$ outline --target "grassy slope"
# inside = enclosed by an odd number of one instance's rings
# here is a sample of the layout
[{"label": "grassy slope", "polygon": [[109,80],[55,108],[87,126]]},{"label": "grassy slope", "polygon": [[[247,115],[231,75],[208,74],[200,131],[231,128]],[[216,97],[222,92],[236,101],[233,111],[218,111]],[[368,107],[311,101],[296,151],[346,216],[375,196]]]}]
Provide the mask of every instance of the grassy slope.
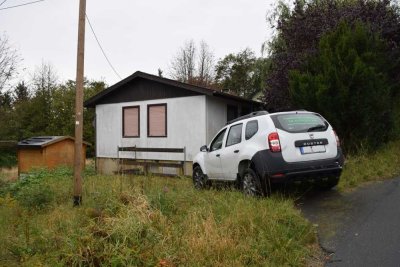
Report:
[{"label": "grassy slope", "polygon": [[[305,221],[294,207],[292,200],[277,196],[267,199],[256,199],[244,197],[238,192],[226,190],[195,191],[188,178],[126,177],[98,176],[91,173],[86,174],[84,189],[84,205],[79,208],[71,208],[71,174],[69,170],[61,169],[54,172],[36,172],[30,183],[18,183],[11,187],[0,178],[0,266],[27,265],[91,265],[182,266],[280,266],[284,265],[297,266],[305,265],[308,256],[315,252],[311,245],[315,243],[315,237],[312,227]],[[339,187],[342,190],[355,187],[363,183],[392,177],[400,174],[400,141],[389,144],[374,153],[348,157]],[[14,196],[9,196],[6,192],[12,192]]]},{"label": "grassy slope", "polygon": [[366,182],[383,180],[400,175],[400,141],[388,143],[377,151],[369,154],[365,153],[361,153],[360,155],[347,157],[343,173],[339,185],[339,189],[342,190],[352,188]]},{"label": "grassy slope", "polygon": [[[301,266],[306,264],[307,257],[313,252],[312,246],[315,242],[314,229],[300,214],[294,207],[292,200],[275,196],[268,199],[257,199],[245,197],[240,192],[225,190],[196,191],[192,187],[190,179],[185,178],[131,177],[118,177],[86,175],[84,186],[83,206],[79,208],[72,208],[71,192],[72,184],[70,171],[60,169],[55,172],[38,172],[32,182],[4,190],[0,202],[0,265],[14,265],[22,263],[27,266],[44,264],[49,265],[85,265],[178,266]],[[4,194],[7,190],[15,193],[15,197],[10,197]],[[36,207],[38,202],[43,204],[39,211]]]}]

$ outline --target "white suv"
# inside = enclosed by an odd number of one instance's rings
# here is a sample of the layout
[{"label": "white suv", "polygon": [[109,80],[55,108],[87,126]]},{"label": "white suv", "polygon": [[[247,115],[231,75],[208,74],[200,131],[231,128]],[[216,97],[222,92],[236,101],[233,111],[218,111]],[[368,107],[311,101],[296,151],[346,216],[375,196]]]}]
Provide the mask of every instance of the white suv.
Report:
[{"label": "white suv", "polygon": [[319,114],[306,111],[298,111],[271,113],[264,111],[257,111],[230,121],[219,131],[208,146],[202,146],[193,163],[193,178],[194,186],[199,189],[207,187],[211,181],[228,181],[235,182],[242,189],[245,194],[254,195],[269,195],[271,184],[295,181],[316,180],[321,188],[330,189],[338,183],[344,161],[338,137],[328,122]]}]

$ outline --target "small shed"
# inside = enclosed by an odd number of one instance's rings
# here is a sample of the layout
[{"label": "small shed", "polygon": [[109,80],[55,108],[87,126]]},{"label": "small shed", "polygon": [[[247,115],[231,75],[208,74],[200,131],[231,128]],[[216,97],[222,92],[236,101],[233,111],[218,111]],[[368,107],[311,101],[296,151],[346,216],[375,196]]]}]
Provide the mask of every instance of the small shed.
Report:
[{"label": "small shed", "polygon": [[[74,138],[67,136],[41,136],[39,137],[34,137],[18,142],[18,172],[19,174],[28,172],[34,168],[44,168],[53,169],[59,166],[69,166],[73,167],[74,163]],[[82,166],[85,166],[86,156],[86,148],[89,143],[83,142],[82,159]]]},{"label": "small shed", "polygon": [[[86,108],[95,108],[96,154],[96,168],[99,173],[106,174],[111,174],[121,170],[120,159],[130,159],[160,162],[165,164],[183,162],[185,174],[192,174],[192,163],[201,146],[209,144],[215,135],[227,122],[240,116],[260,109],[262,103],[208,88],[180,82],[138,71],[128,77],[89,99],[85,103]],[[161,173],[172,174],[179,174],[169,167],[163,167]],[[174,153],[165,151],[181,151],[185,147],[184,160],[181,153]],[[123,151],[119,149],[129,147],[135,150]],[[159,173],[157,166],[156,168],[150,172]]]}]

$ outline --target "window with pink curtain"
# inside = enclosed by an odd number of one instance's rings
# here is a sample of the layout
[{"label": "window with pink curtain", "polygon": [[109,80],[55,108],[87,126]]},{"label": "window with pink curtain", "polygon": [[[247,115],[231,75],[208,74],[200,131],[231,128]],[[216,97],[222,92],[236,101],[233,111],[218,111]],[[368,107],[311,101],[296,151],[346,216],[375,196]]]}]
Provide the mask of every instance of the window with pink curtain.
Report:
[{"label": "window with pink curtain", "polygon": [[159,104],[155,105],[148,105],[148,136],[151,137],[166,137],[167,135],[167,105],[165,104]]},{"label": "window with pink curtain", "polygon": [[140,117],[140,111],[139,106],[135,106],[133,107],[124,107],[123,110],[123,137],[139,137],[140,135],[140,120],[139,115]]}]

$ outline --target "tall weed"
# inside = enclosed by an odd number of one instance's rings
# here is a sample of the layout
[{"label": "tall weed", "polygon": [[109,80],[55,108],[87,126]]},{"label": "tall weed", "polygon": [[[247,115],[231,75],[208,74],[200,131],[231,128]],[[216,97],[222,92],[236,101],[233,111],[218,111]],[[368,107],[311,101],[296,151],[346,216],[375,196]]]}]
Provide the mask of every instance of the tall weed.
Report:
[{"label": "tall weed", "polygon": [[[105,266],[265,266],[302,266],[312,250],[311,246],[315,241],[315,235],[311,226],[294,207],[292,200],[274,196],[268,199],[257,199],[245,197],[241,193],[230,190],[217,190],[199,191],[194,190],[189,178],[174,178],[114,176],[85,176],[84,181],[83,205],[78,208],[72,208],[72,174],[61,170],[51,172],[39,172],[40,178],[31,178],[41,186],[46,186],[54,192],[54,198],[51,202],[52,209],[46,208],[39,212],[27,214],[21,201],[9,195],[15,206],[0,204],[0,216],[8,215],[0,225],[0,261],[0,265],[6,261],[13,263],[23,262],[27,265]],[[31,185],[19,185],[18,193],[33,187]]]},{"label": "tall weed", "polygon": [[372,153],[367,151],[363,151],[355,155],[350,155],[346,157],[346,159],[344,168],[339,185],[339,188],[343,190],[349,188],[353,188],[365,182],[376,181],[387,179],[400,175],[400,140],[395,142],[391,142],[385,145],[375,152]]}]

